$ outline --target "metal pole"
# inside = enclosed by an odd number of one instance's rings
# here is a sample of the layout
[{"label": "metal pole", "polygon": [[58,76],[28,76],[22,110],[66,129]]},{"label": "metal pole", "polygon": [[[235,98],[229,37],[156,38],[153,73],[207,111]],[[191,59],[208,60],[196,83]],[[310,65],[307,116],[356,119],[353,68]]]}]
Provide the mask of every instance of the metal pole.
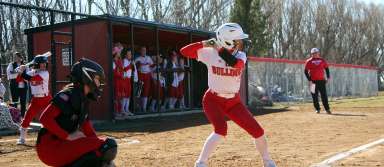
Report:
[{"label": "metal pole", "polygon": [[[158,27],[155,27],[155,33],[156,49],[156,56],[155,54],[156,58],[159,54],[159,32]],[[159,105],[160,103],[159,104],[160,96],[160,92],[161,86],[162,85],[158,84],[156,90],[157,88],[156,92],[157,90],[157,96],[156,101]],[[157,69],[156,67],[157,77],[158,81],[160,81],[160,76],[159,71],[160,71],[158,67],[159,67],[159,62],[157,57],[156,59],[156,63]],[[161,111],[160,110],[160,107],[157,107],[157,112]]]},{"label": "metal pole", "polygon": [[[134,62],[135,56],[134,58],[135,53],[134,38],[134,27],[132,23],[130,25],[130,36],[131,44],[132,60],[133,64]],[[134,79],[135,76],[132,77],[133,84],[131,84],[131,86],[133,94],[132,99],[132,104],[134,105],[130,105],[133,107],[133,110],[132,110],[135,114],[136,104],[136,96],[135,91],[136,93],[136,88],[135,84]],[[136,66],[136,70],[138,70],[137,68]]]},{"label": "metal pole", "polygon": [[[51,85],[52,91],[51,90],[52,97],[56,92],[56,46],[54,36],[54,31],[55,30],[51,29],[51,54],[52,52],[51,61]],[[54,25],[55,21],[55,16],[53,11],[50,11],[50,24],[51,26]]]},{"label": "metal pole", "polygon": [[76,42],[74,41],[76,40],[75,35],[76,34],[75,31],[75,22],[76,16],[73,14],[71,14],[71,30],[72,34],[71,39],[71,57],[70,68],[75,61],[76,61],[75,52],[76,52],[75,47]]},{"label": "metal pole", "polygon": [[[112,25],[111,21],[108,21],[107,24],[107,29],[108,34],[107,41],[107,48],[108,54],[107,52],[108,58],[108,70],[110,75],[113,75],[113,68],[112,63],[113,65],[112,50],[112,40],[113,36],[112,31]],[[107,77],[108,79],[108,83],[112,84],[111,85],[109,88],[111,89],[109,93],[110,101],[110,108],[112,108],[112,113],[110,113],[110,117],[113,119],[114,118],[113,116],[116,111],[115,112],[114,101],[114,92],[115,94],[113,87],[114,83],[113,81],[113,77]]]},{"label": "metal pole", "polygon": [[[187,59],[187,63],[190,69],[190,71],[188,73],[188,97],[187,95],[188,99],[189,106],[190,110],[193,106],[192,89],[193,91],[192,85],[193,81],[192,83],[193,76],[192,78],[193,68],[193,67],[191,59]],[[193,37],[191,32],[189,32],[189,42],[192,43],[193,41]]]}]

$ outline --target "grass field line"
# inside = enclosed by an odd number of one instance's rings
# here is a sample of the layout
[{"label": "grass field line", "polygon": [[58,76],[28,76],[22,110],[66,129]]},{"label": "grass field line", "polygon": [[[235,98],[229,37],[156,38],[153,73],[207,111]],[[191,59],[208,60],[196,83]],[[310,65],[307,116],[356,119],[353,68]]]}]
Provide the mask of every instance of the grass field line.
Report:
[{"label": "grass field line", "polygon": [[380,139],[367,144],[357,147],[354,148],[348,151],[342,152],[335,155],[317,164],[310,166],[313,167],[331,167],[333,163],[351,156],[357,153],[363,152],[375,146],[382,144],[384,144],[384,138],[382,138]]}]

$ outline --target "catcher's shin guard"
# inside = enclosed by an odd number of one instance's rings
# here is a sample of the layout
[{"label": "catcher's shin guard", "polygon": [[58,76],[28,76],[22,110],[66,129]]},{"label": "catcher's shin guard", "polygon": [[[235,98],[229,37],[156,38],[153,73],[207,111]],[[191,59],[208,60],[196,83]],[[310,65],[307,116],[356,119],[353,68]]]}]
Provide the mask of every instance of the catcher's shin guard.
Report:
[{"label": "catcher's shin guard", "polygon": [[104,144],[102,145],[100,149],[99,149],[102,154],[102,160],[105,162],[110,162],[114,160],[117,154],[117,144],[116,140],[111,138],[107,138]]}]

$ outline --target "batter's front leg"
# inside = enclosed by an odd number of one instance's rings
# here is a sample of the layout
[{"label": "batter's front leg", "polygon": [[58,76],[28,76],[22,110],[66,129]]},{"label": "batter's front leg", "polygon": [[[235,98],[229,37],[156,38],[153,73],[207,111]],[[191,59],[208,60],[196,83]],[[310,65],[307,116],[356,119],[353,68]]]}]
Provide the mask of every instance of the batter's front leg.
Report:
[{"label": "batter's front leg", "polygon": [[247,108],[239,101],[239,102],[232,107],[227,110],[226,113],[227,117],[229,118],[242,128],[248,132],[254,139],[254,141],[256,148],[260,154],[263,160],[264,166],[265,167],[276,167],[276,165],[270,156],[270,154],[268,150],[268,147],[267,142],[264,135],[264,131],[262,127],[259,124],[253,117],[253,116]]}]

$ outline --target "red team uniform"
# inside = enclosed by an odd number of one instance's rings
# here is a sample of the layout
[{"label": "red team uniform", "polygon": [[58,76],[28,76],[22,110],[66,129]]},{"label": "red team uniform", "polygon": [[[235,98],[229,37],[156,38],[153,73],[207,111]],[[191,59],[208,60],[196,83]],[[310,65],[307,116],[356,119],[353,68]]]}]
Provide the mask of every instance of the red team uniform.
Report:
[{"label": "red team uniform", "polygon": [[247,42],[248,35],[244,33],[241,27],[235,23],[225,23],[216,30],[216,39],[189,44],[181,49],[181,54],[189,58],[195,59],[205,64],[208,70],[208,89],[205,94],[202,101],[204,113],[208,119],[213,125],[214,131],[206,140],[199,157],[195,164],[195,167],[207,167],[209,155],[214,151],[218,144],[227,134],[227,123],[225,117],[230,119],[241,127],[253,137],[257,149],[260,153],[265,167],[276,167],[276,165],[270,156],[267,147],[266,139],[264,137],[264,130],[253,117],[251,113],[241,101],[239,93],[242,72],[243,72],[247,58],[245,52],[237,50],[246,48],[244,43]]},{"label": "red team uniform", "polygon": [[148,97],[150,93],[151,75],[151,67],[153,64],[153,63],[152,59],[148,56],[147,55],[145,56],[139,56],[135,61],[138,66],[138,74],[139,80],[143,82],[144,84],[143,90],[142,93],[142,97]]},{"label": "red team uniform", "polygon": [[[49,87],[48,89],[49,81],[49,72],[45,69],[47,67],[48,57],[45,55],[36,55],[33,61],[34,68],[27,72],[26,70],[26,66],[23,66],[23,69],[17,69],[21,73],[21,77],[29,82],[31,91],[32,97],[29,107],[25,114],[21,124],[20,133],[20,137],[16,144],[25,144],[25,138],[27,134],[27,129],[34,117],[40,114],[47,106],[52,98],[49,92]],[[44,69],[39,65],[45,65]]]},{"label": "red team uniform", "polygon": [[[227,131],[227,125],[225,117],[228,117],[244,129],[255,138],[257,138],[263,135],[264,131],[241,101],[239,94],[241,76],[244,66],[240,66],[237,68],[230,67],[220,58],[216,49],[208,47],[204,47],[200,41],[189,45],[181,49],[181,54],[189,58],[193,58],[207,65],[208,71],[208,86],[209,88],[206,92],[203,98],[203,104],[204,112],[209,120],[213,125],[216,133],[226,137]],[[235,56],[238,60],[242,62],[241,64],[245,64],[246,60],[246,56],[245,53],[239,51]]]},{"label": "red team uniform", "polygon": [[150,57],[146,55],[142,55],[135,59],[135,63],[137,64],[138,72],[138,77],[141,82],[143,82],[143,88],[141,93],[142,101],[142,110],[145,111],[146,111],[147,104],[148,98],[150,94],[151,82],[151,74],[152,70],[151,68],[154,63]]},{"label": "red team uniform", "polygon": [[123,97],[124,95],[123,82],[123,65],[121,60],[119,59],[120,60],[115,60],[113,63],[113,72],[114,87],[115,105],[115,112],[116,110],[119,114],[121,112],[121,108],[120,101]]},{"label": "red team uniform", "polygon": [[49,72],[45,70],[44,71],[36,70],[32,70],[26,73],[27,74],[22,76],[29,81],[31,90],[32,97],[31,102],[23,120],[21,124],[22,128],[27,128],[32,120],[35,116],[42,112],[49,103],[52,98],[49,92],[48,86],[49,82]]},{"label": "red team uniform", "polygon": [[132,74],[135,68],[134,67],[134,63],[131,61],[127,59],[123,59],[123,82],[122,80],[123,88],[123,97],[127,98],[131,97],[132,91]]}]

